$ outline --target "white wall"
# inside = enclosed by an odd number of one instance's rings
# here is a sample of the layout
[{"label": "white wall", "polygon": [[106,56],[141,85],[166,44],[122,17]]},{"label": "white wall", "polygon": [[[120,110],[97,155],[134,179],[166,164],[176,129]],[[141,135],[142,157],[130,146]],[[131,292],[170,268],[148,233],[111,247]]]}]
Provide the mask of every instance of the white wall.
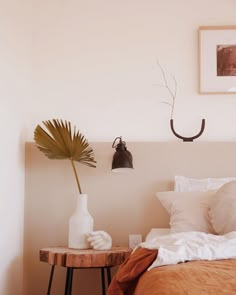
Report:
[{"label": "white wall", "polygon": [[[33,98],[29,100],[26,106],[28,123],[28,141],[32,141],[34,127],[43,120],[54,118],[66,119],[74,122],[90,141],[103,141],[112,142],[116,136],[122,135],[125,141],[155,141],[176,140],[169,128],[170,109],[160,102],[169,98],[168,93],[153,84],[160,83],[162,78],[156,63],[156,57],[177,79],[179,88],[174,118],[179,132],[186,135],[191,135],[199,130],[201,119],[206,118],[206,129],[200,141],[221,140],[236,140],[235,117],[236,95],[198,95],[198,54],[197,31],[200,25],[235,25],[236,0],[181,0],[177,1],[165,0],[131,0],[127,1],[95,0],[80,1],[44,0],[34,2],[33,13]],[[29,253],[28,249],[38,249],[44,246],[38,235],[39,222],[32,227],[27,223],[25,267],[26,286],[25,294],[36,292],[33,277],[37,277],[36,272],[40,272],[45,284],[49,269],[47,265],[39,264],[37,270],[33,274],[32,270],[38,257],[38,250]],[[38,199],[36,194],[27,193],[26,199],[27,209],[30,213],[31,205],[35,208]],[[57,212],[45,220],[51,226],[55,219],[60,225],[61,215]],[[62,273],[54,289],[57,294],[63,290]],[[59,235],[50,228],[45,229],[50,236],[53,231],[53,244],[60,241]],[[62,188],[57,186],[52,196],[62,196]],[[51,183],[45,183],[51,198]],[[29,213],[25,218],[26,222],[32,217]],[[74,205],[68,201],[67,209]],[[103,208],[103,210],[109,210],[109,204]],[[86,294],[86,286],[80,294]],[[60,163],[54,164],[60,169]],[[26,166],[26,170],[29,176],[30,172]],[[33,187],[28,187],[30,193]],[[48,166],[52,168],[50,160]],[[31,177],[27,183],[31,184]],[[58,185],[56,180],[53,184]],[[33,202],[34,197],[37,201]]]},{"label": "white wall", "polygon": [[31,91],[30,74],[30,45],[28,29],[28,22],[29,11],[25,1],[19,1],[9,0],[7,1],[0,1],[0,99],[0,133],[1,137],[0,152],[1,163],[0,168],[0,177],[1,181],[0,190],[0,231],[1,235],[0,242],[1,263],[0,272],[0,294],[5,295],[18,295],[22,294],[23,270],[23,259],[24,205],[24,150],[25,132],[24,128],[25,124],[23,115],[25,104]]},{"label": "white wall", "polygon": [[[197,28],[201,25],[235,25],[236,0],[187,0],[172,1],[168,0],[146,0],[114,1],[102,0],[72,1],[52,0],[33,1],[0,0],[0,71],[1,129],[3,145],[2,160],[0,171],[4,181],[1,187],[2,212],[11,211],[12,221],[7,220],[11,216],[0,214],[0,229],[2,233],[1,246],[7,254],[2,258],[0,289],[4,295],[12,292],[8,287],[8,276],[15,269],[9,266],[16,257],[20,257],[19,272],[14,286],[21,286],[23,195],[23,180],[24,176],[22,146],[24,139],[21,135],[27,128],[27,140],[32,141],[34,126],[43,120],[55,117],[70,120],[77,125],[90,141],[112,141],[116,136],[123,135],[125,140],[157,141],[164,140],[176,140],[170,131],[169,124],[170,111],[162,102],[168,95],[154,85],[160,81],[159,71],[155,63],[156,56],[175,76],[179,86],[179,93],[177,99],[175,117],[179,131],[187,135],[198,129],[201,117],[206,119],[207,128],[200,140],[236,140],[236,135],[234,110],[236,106],[235,95],[198,95]],[[33,66],[33,76],[30,72],[31,62]],[[21,289],[16,287],[14,292]]]},{"label": "white wall", "polygon": [[1,127],[1,147],[0,149],[1,159],[0,178],[1,176],[0,197],[1,202],[0,213],[0,224],[1,238],[0,247],[1,251],[0,286],[0,294],[21,294],[22,289],[23,269],[23,233],[24,191],[24,147],[21,136],[21,131],[22,125],[20,120],[15,118],[16,114],[12,112],[12,108],[1,107],[0,117]]},{"label": "white wall", "polygon": [[34,106],[30,100],[29,129],[28,139],[32,140],[33,130],[36,124],[43,120],[55,117],[67,119],[75,123],[91,141],[109,141],[122,134],[127,140],[144,141],[176,140],[169,128],[170,109],[160,101],[170,98],[168,93],[161,88],[153,85],[161,82],[160,72],[156,64],[156,57],[174,75],[178,82],[179,90],[176,101],[175,118],[176,126],[180,133],[190,135],[199,130],[202,117],[206,119],[206,129],[200,140],[236,140],[236,135],[234,110],[236,106],[236,95],[198,95],[198,57],[197,28],[202,25],[234,25],[235,21],[236,2],[232,0],[181,0],[177,1],[169,0],[142,0],[117,1],[99,0],[75,1],[41,0],[34,3],[34,84]]}]

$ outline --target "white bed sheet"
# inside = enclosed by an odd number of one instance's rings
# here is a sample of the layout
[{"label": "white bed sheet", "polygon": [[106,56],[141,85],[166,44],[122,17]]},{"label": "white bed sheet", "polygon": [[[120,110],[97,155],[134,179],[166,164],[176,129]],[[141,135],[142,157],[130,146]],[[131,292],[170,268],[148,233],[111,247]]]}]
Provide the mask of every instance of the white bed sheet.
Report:
[{"label": "white bed sheet", "polygon": [[140,247],[151,249],[158,249],[158,255],[156,259],[153,263],[149,268],[149,270],[154,267],[165,265],[176,264],[180,262],[190,261],[195,260],[208,260],[231,259],[236,259],[236,231],[223,235],[216,235],[208,234],[201,232],[187,232],[172,234],[165,235],[154,238],[146,242],[140,244]]},{"label": "white bed sheet", "polygon": [[145,239],[145,242],[148,242],[153,239],[157,237],[166,235],[170,234],[170,228],[152,228],[148,234],[147,235]]}]

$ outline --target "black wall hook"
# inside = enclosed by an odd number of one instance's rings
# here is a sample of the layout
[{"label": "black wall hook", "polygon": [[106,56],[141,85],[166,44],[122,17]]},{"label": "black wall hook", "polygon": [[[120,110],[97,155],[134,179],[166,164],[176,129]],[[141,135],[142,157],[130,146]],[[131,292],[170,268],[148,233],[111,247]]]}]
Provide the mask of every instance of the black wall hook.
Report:
[{"label": "black wall hook", "polygon": [[200,132],[196,135],[191,137],[185,137],[178,134],[174,129],[174,122],[172,118],[170,121],[170,123],[171,129],[174,135],[179,138],[186,142],[191,142],[195,139],[201,136],[204,131],[205,127],[205,119],[202,119],[201,128]]}]

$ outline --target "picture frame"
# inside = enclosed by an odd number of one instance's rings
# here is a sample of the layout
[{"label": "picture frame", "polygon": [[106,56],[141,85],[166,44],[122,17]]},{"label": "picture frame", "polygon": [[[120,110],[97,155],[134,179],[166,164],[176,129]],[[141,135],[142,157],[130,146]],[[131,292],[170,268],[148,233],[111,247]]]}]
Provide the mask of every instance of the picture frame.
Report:
[{"label": "picture frame", "polygon": [[236,93],[236,26],[201,26],[198,31],[199,47],[199,94],[231,94]]}]

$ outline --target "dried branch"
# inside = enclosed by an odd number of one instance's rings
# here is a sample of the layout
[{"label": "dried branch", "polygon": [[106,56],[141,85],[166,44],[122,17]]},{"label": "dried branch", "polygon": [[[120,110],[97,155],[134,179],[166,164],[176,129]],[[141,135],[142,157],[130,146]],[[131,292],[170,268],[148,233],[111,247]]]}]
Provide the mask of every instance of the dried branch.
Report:
[{"label": "dried branch", "polygon": [[171,74],[171,76],[174,82],[174,90],[172,90],[168,83],[168,81],[166,75],[166,74],[163,68],[159,62],[157,58],[156,60],[157,64],[159,67],[161,71],[164,81],[164,85],[160,84],[156,84],[161,87],[165,87],[168,91],[171,97],[172,101],[172,103],[165,103],[171,106],[171,120],[173,117],[174,108],[175,104],[175,100],[177,95],[177,82],[174,76],[174,75]]}]

